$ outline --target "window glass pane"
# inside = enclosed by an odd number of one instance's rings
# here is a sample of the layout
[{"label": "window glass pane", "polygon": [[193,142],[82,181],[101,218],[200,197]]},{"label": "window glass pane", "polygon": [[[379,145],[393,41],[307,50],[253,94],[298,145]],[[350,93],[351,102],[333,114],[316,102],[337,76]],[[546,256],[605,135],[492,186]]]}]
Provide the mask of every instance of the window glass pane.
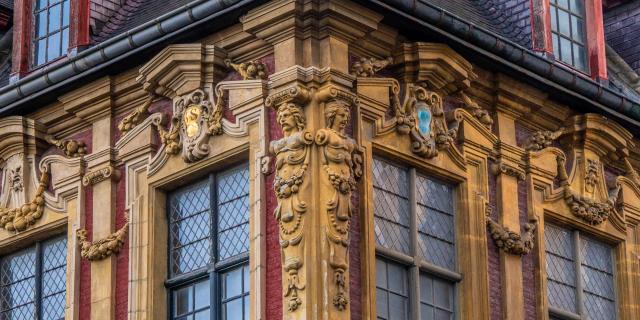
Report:
[{"label": "window glass pane", "polygon": [[47,52],[47,61],[50,61],[60,56],[61,44],[60,40],[60,36],[61,36],[59,32],[56,33],[48,37]]},{"label": "window glass pane", "polygon": [[572,65],[572,59],[571,42],[567,39],[563,37],[560,37],[561,59],[563,61],[568,64]]},{"label": "window glass pane", "polygon": [[195,284],[195,309],[198,310],[204,308],[208,308],[210,304],[210,285],[209,281],[203,281]]},{"label": "window glass pane", "polygon": [[178,316],[189,313],[189,312],[193,311],[193,286],[188,286],[179,289],[174,292],[174,315]]},{"label": "window glass pane", "polygon": [[612,248],[604,243],[585,237],[581,237],[580,242],[580,252],[582,272],[581,271],[583,284],[585,300],[583,304],[589,319],[610,319],[612,315],[615,315],[615,293],[613,281],[613,273]]},{"label": "window glass pane", "polygon": [[556,2],[558,6],[564,8],[568,8],[568,0],[557,0],[557,2]]},{"label": "window glass pane", "polygon": [[551,25],[551,30],[557,32],[558,28],[557,23],[557,13],[558,9],[553,6],[552,5],[550,9]]},{"label": "window glass pane", "polygon": [[223,260],[249,251],[249,171],[247,166],[242,166],[222,173],[217,176],[218,216],[218,259]]},{"label": "window glass pane", "polygon": [[408,182],[408,173],[406,169],[391,164],[382,160],[374,159],[373,166],[374,191],[373,196],[374,200],[375,230],[377,244],[381,246],[401,252],[406,254],[410,253],[409,217],[410,213],[409,209],[408,192],[409,187]]},{"label": "window glass pane", "polygon": [[30,319],[34,317],[35,311],[35,291],[36,285],[35,281],[36,269],[36,253],[33,247],[18,252],[3,258],[0,264],[0,311],[1,309],[0,318],[7,319]]},{"label": "window glass pane", "polygon": [[242,299],[236,299],[231,301],[230,301],[223,304],[223,319],[230,320],[241,319],[242,317],[243,308]]},{"label": "window glass pane", "polygon": [[62,32],[62,43],[61,54],[64,55],[67,53],[69,41],[69,28],[65,28]]},{"label": "window glass pane", "polygon": [[455,238],[453,208],[453,192],[450,186],[442,183],[419,175],[416,182],[418,207],[417,209],[419,238],[418,236],[419,254],[429,262],[441,267],[453,270],[455,269],[455,249],[454,242]]},{"label": "window glass pane", "polygon": [[62,25],[64,27],[69,25],[70,10],[69,5],[70,1],[68,0],[67,0],[63,2]]},{"label": "window glass pane", "polygon": [[554,33],[553,32],[552,37],[553,49],[554,57],[559,58],[560,56],[559,45],[559,41],[558,36]]},{"label": "window glass pane", "polygon": [[47,6],[47,0],[37,0],[36,3],[36,10],[38,10],[43,8]]},{"label": "window glass pane", "polygon": [[387,260],[377,259],[376,268],[376,273],[385,273],[384,279],[388,279],[388,283],[383,283],[377,284],[377,315],[378,319],[408,319],[408,273],[406,268],[398,264],[385,261]]},{"label": "window glass pane", "polygon": [[36,29],[36,38],[44,37],[47,33],[47,12],[46,10],[37,14]]},{"label": "window glass pane", "polygon": [[223,275],[223,299],[233,298],[243,293],[243,285],[242,281],[243,275],[241,267],[240,269],[236,269],[227,273]]},{"label": "window glass pane", "polygon": [[563,35],[569,37],[571,36],[569,15],[566,11],[560,10],[558,10],[558,17],[557,17],[559,25],[559,32]]},{"label": "window glass pane", "polygon": [[61,11],[62,9],[60,4],[58,4],[53,6],[49,9],[49,13],[48,28],[49,32],[52,32],[56,30],[60,29],[61,17]]},{"label": "window glass pane", "polygon": [[583,15],[584,17],[584,0],[570,0],[570,7],[572,12],[582,17]]},{"label": "window glass pane", "polygon": [[545,224],[545,244],[547,280],[547,294],[550,305],[563,310],[575,313],[577,309],[576,304],[575,264],[574,249],[572,233],[568,230],[564,229],[549,224]]},{"label": "window glass pane", "polygon": [[574,57],[575,67],[580,70],[587,70],[587,65],[585,48],[582,46],[578,44],[574,43],[573,46],[573,51]]},{"label": "window glass pane", "polygon": [[584,35],[585,28],[584,24],[583,19],[577,17],[572,15],[571,17],[572,29],[572,39],[578,43],[583,44],[585,39],[585,33]]}]

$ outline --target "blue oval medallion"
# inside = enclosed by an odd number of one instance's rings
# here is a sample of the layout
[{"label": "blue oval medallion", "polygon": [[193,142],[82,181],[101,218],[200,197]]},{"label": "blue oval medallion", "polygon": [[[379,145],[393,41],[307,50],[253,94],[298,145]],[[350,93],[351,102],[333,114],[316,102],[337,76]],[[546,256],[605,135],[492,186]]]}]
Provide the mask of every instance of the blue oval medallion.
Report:
[{"label": "blue oval medallion", "polygon": [[427,107],[423,106],[418,108],[417,111],[418,124],[418,128],[421,134],[425,136],[429,135],[431,127],[430,128],[431,120],[432,116],[430,111]]}]

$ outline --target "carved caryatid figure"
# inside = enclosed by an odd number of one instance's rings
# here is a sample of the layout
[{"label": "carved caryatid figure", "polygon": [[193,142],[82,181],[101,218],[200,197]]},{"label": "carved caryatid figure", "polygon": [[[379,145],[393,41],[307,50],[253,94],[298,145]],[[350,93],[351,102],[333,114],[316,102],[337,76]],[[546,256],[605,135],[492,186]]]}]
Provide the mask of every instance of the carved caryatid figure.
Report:
[{"label": "carved caryatid figure", "polygon": [[284,296],[287,300],[286,304],[289,311],[295,311],[302,303],[299,292],[305,288],[304,280],[297,274],[303,263],[303,232],[304,215],[307,209],[307,204],[299,195],[307,175],[309,151],[309,147],[313,140],[312,134],[305,130],[306,122],[300,107],[292,103],[284,103],[277,110],[277,121],[281,127],[284,135],[282,139],[271,142],[270,151],[275,157],[276,172],[274,182],[274,187],[278,203],[274,213],[280,228],[280,242],[282,253],[283,268],[287,273],[284,291]]},{"label": "carved caryatid figure", "polygon": [[321,192],[322,202],[326,207],[328,222],[327,236],[329,241],[330,253],[330,265],[333,269],[334,273],[335,292],[333,298],[333,304],[339,310],[345,310],[348,303],[347,292],[348,251],[349,235],[349,222],[352,212],[351,196],[356,187],[355,178],[361,176],[361,169],[362,159],[359,148],[356,142],[344,133],[350,117],[350,109],[347,101],[337,100],[326,103],[325,114],[326,128],[318,130],[316,137],[316,144],[321,147],[321,165],[326,174],[327,184],[331,186],[329,190],[323,188]]}]

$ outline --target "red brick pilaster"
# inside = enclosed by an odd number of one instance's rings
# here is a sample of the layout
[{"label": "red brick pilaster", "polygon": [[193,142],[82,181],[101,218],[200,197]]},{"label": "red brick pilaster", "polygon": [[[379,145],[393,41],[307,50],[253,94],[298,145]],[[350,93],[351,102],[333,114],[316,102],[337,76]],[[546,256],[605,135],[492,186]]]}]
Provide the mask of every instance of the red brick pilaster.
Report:
[{"label": "red brick pilaster", "polygon": [[32,49],[32,43],[31,39],[32,29],[32,0],[16,0],[14,4],[14,16],[13,39],[12,65],[11,76],[12,80],[18,79],[27,74],[29,70],[29,66]]}]

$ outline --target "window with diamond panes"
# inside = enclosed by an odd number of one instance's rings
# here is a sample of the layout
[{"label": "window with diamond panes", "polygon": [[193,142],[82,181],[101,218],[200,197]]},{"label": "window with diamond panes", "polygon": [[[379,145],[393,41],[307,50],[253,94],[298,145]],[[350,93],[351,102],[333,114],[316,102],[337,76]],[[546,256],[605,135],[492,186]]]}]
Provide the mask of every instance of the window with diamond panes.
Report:
[{"label": "window with diamond panes", "polygon": [[455,319],[455,286],[463,278],[456,271],[455,224],[454,190],[451,185],[418,173],[414,168],[400,166],[385,160],[375,158],[373,162],[373,185],[374,221],[377,255],[376,280],[377,319]]},{"label": "window with diamond panes", "polygon": [[547,291],[550,315],[554,319],[567,319],[582,318],[594,320],[601,320],[614,319],[616,314],[613,261],[613,251],[612,247],[584,235],[580,232],[566,229],[554,225],[546,224],[545,229],[545,253],[547,277]]},{"label": "window with diamond panes", "polygon": [[66,237],[62,236],[44,242],[40,242],[35,245],[0,258],[0,319],[12,320],[25,319],[64,319],[66,283],[66,260],[67,244]]},{"label": "window with diamond panes", "polygon": [[554,54],[555,58],[574,67],[580,71],[588,72],[586,35],[585,12],[585,5],[584,0],[550,0],[551,30]]},{"label": "window with diamond panes", "polygon": [[168,201],[170,268],[170,278],[167,282],[171,297],[171,319],[184,320],[223,319],[249,319],[249,277],[248,262],[249,240],[249,175],[248,166],[244,165],[210,175],[207,179],[179,189],[169,194]]},{"label": "window with diamond panes", "polygon": [[46,63],[67,54],[69,40],[70,0],[35,0],[35,6],[33,11],[35,24],[34,31],[34,60],[33,64],[36,66]]}]

